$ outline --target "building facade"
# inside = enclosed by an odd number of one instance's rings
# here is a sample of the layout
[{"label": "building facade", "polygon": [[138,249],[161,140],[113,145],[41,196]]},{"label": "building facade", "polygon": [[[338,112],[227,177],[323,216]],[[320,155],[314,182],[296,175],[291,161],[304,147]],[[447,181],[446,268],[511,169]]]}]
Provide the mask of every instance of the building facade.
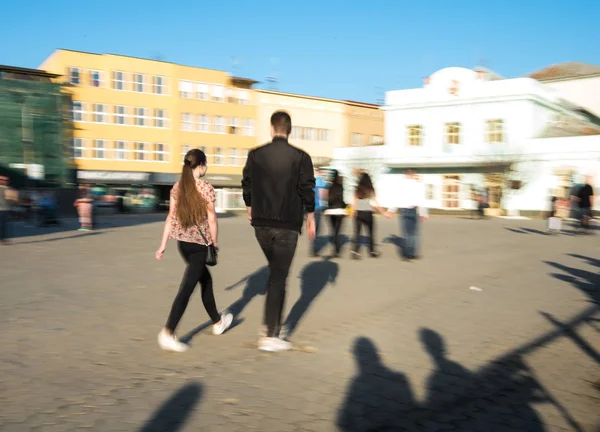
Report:
[{"label": "building facade", "polygon": [[291,114],[293,127],[290,142],[309,153],[315,166],[326,166],[330,164],[335,149],[352,146],[360,146],[375,142],[380,143],[383,138],[383,114],[379,109],[378,105],[356,102],[322,98],[265,90],[257,90],[258,116],[257,136],[259,144],[270,141],[270,117],[275,111],[283,110]]},{"label": "building facade", "polygon": [[600,124],[582,112],[577,105],[565,100],[559,92],[531,78],[505,79],[484,69],[445,68],[426,79],[423,88],[393,91],[386,93],[384,145],[335,150],[334,166],[350,177],[356,168],[369,170],[373,176],[378,190],[378,196],[384,205],[394,207],[398,193],[399,179],[408,168],[415,168],[426,185],[428,206],[433,209],[458,210],[474,208],[474,191],[485,191],[493,207],[503,208],[511,212],[539,212],[547,209],[551,193],[567,194],[570,187],[587,175],[594,176],[596,183],[600,178]]},{"label": "building facade", "polygon": [[0,174],[10,176],[12,183],[19,187],[47,184],[61,185],[69,181],[72,175],[72,162],[68,154],[72,125],[70,121],[70,100],[60,84],[51,81],[59,76],[41,70],[7,66],[0,66]]},{"label": "building facade", "polygon": [[169,188],[179,175],[184,154],[191,148],[201,148],[207,153],[209,165],[208,180],[218,188],[239,187],[241,168],[245,163],[247,151],[256,145],[255,125],[257,112],[252,86],[256,81],[231,76],[226,72],[180,65],[172,63],[110,54],[97,54],[66,50],[57,50],[41,64],[41,68],[62,77],[55,79],[68,85],[73,99],[72,114],[75,127],[72,144],[72,156],[77,166],[80,181],[125,187],[134,183],[154,186],[163,197],[167,196]]},{"label": "building facade", "polygon": [[562,97],[579,106],[589,111],[596,116],[600,118],[600,66],[577,62],[569,62],[550,66],[537,71],[528,76],[543,83],[547,86],[559,92]]}]

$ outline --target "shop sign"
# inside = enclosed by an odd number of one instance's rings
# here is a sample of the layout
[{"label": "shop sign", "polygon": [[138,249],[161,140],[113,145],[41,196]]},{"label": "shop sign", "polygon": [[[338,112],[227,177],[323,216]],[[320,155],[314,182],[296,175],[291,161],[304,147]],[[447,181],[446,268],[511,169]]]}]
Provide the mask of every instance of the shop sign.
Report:
[{"label": "shop sign", "polygon": [[127,172],[107,171],[78,171],[77,178],[81,180],[106,181],[113,181],[136,182],[148,182],[150,175],[149,173]]}]

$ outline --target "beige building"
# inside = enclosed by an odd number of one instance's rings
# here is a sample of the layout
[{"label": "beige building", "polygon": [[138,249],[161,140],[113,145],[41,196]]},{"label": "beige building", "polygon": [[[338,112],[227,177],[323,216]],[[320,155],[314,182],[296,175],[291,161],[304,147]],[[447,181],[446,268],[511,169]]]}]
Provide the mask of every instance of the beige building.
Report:
[{"label": "beige building", "polygon": [[270,141],[270,117],[275,111],[283,110],[291,114],[293,127],[290,142],[308,152],[313,159],[313,163],[317,166],[324,166],[329,164],[333,155],[334,148],[345,147],[353,145],[360,146],[382,141],[383,131],[383,114],[377,105],[308,96],[265,90],[257,90],[257,137],[259,145]]},{"label": "beige building", "polygon": [[378,105],[352,101],[344,101],[347,122],[347,130],[346,143],[354,147],[383,144],[384,127],[383,114]]}]

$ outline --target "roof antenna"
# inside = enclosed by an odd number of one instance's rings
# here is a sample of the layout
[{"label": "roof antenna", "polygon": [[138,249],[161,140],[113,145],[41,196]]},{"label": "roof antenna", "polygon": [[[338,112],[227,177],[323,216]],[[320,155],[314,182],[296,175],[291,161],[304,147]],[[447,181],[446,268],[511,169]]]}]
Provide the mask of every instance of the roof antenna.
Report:
[{"label": "roof antenna", "polygon": [[231,75],[235,77],[236,76],[237,76],[238,71],[238,67],[240,63],[240,62],[237,57],[233,56],[232,55],[230,59],[231,61]]},{"label": "roof antenna", "polygon": [[274,91],[278,91],[278,86],[279,82],[277,74],[277,69],[276,67],[278,63],[278,59],[276,58],[271,58],[270,60],[272,69],[272,73],[268,76],[266,80],[268,85],[268,90]]}]

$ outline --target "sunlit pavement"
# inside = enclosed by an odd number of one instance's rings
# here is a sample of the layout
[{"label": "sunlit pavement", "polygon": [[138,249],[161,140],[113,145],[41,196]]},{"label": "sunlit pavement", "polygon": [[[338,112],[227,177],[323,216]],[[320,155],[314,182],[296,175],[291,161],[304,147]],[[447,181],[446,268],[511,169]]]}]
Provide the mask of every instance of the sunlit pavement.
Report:
[{"label": "sunlit pavement", "polygon": [[161,234],[160,215],[102,217],[99,231],[78,233],[75,219],[58,228],[17,228],[13,246],[0,247],[1,291],[0,431],[60,431],[89,429],[96,431],[284,431],[575,430],[596,431],[600,423],[600,235],[544,234],[544,221],[495,219],[482,221],[456,218],[434,218],[424,225],[422,259],[411,263],[401,262],[397,252],[398,221],[377,220],[376,235],[383,256],[350,262],[347,245],[342,259],[309,259],[306,238],[302,237],[289,279],[287,303],[296,351],[267,355],[256,351],[256,340],[262,316],[265,260],[244,217],[221,218],[220,263],[213,271],[218,306],[237,313],[237,326],[223,336],[211,336],[205,327],[207,318],[198,295],[194,296],[178,331],[190,339],[191,349],[183,354],[163,353],[155,342],[176,291],[184,267],[172,242],[163,261],[152,258]]}]

